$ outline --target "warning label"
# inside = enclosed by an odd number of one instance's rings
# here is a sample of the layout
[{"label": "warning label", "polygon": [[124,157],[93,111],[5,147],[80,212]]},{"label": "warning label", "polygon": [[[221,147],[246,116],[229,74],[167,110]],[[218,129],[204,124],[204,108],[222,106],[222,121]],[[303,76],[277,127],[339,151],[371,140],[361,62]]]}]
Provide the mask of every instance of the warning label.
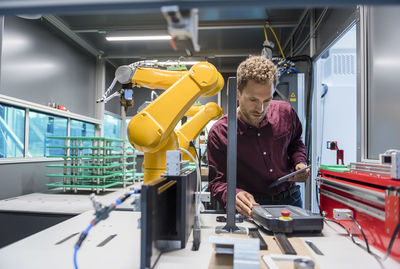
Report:
[{"label": "warning label", "polygon": [[289,99],[290,102],[296,102],[296,96],[294,92],[292,92]]}]

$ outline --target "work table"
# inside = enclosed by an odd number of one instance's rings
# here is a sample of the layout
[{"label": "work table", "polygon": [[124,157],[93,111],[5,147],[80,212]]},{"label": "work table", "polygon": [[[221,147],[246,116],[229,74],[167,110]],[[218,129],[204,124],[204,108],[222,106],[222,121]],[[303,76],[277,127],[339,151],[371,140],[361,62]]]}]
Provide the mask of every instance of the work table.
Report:
[{"label": "work table", "polygon": [[[113,211],[108,219],[101,222],[91,230],[88,236],[78,253],[78,262],[79,268],[105,268],[124,269],[139,268],[140,260],[140,231],[139,226],[140,212],[124,211]],[[85,230],[93,216],[93,211],[87,211],[81,214],[1,249],[0,250],[0,268],[73,268],[73,247],[79,237],[76,233]],[[317,255],[304,244],[314,258],[320,268],[400,268],[400,264],[390,258],[382,263],[376,258],[351,242],[345,231],[335,223],[325,223],[322,235],[304,234],[299,235],[300,240],[310,240],[323,252],[324,256]],[[210,236],[215,236],[215,227],[222,223],[216,223],[216,214],[201,214],[201,221],[202,225],[201,234],[202,240],[199,251],[191,251],[192,241],[190,237],[185,249],[170,252],[162,254],[155,268],[208,268],[213,254],[213,246],[208,240]],[[102,247],[97,246],[110,236],[114,237]],[[253,227],[251,223],[245,222],[237,225],[247,227]],[[76,235],[60,244],[56,244],[72,234]],[[261,268],[268,268],[261,260]],[[274,249],[271,245],[269,249]]]}]

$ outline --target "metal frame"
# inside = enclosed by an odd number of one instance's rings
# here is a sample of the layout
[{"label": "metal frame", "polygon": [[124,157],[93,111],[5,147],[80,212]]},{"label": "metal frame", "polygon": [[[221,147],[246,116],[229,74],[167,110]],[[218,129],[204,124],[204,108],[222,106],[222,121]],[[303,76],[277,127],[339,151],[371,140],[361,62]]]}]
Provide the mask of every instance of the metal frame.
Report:
[{"label": "metal frame", "polygon": [[381,210],[375,208],[356,201],[340,196],[332,192],[328,191],[324,189],[320,189],[321,196],[322,195],[323,195],[341,203],[353,208],[360,212],[362,212],[366,214],[376,218],[380,220],[385,221],[385,212]]},{"label": "metal frame", "polygon": [[25,158],[29,156],[29,153],[28,146],[25,146],[29,144],[29,113],[30,109],[29,108],[25,108],[25,116],[24,129],[25,127],[24,134],[24,157],[22,158]]},{"label": "metal frame", "polygon": [[245,228],[236,226],[235,222],[236,204],[236,188],[237,172],[236,174],[237,162],[237,94],[236,77],[229,77],[227,85],[228,97],[228,133],[227,137],[228,141],[227,148],[227,191],[226,204],[227,220],[225,226],[216,226],[216,233],[247,233]]},{"label": "metal frame", "polygon": [[336,181],[327,178],[319,177],[316,179],[321,183],[331,188],[347,193],[351,195],[357,196],[358,199],[368,202],[380,207],[385,207],[385,195],[386,194],[375,191],[367,189],[361,187],[357,187],[349,184]]},{"label": "metal frame", "polygon": [[[95,76],[96,80],[95,85],[96,85],[95,90],[95,94],[94,98],[95,100],[103,95],[105,91],[105,84],[106,78],[105,80],[106,72],[106,67],[104,59],[100,57],[98,57],[96,61],[96,72]],[[95,110],[94,112],[95,116],[99,121],[103,123],[104,121],[105,104],[103,103],[99,103],[95,106]],[[102,126],[98,126],[95,131],[95,135],[97,136],[101,136],[101,138],[104,134],[104,128],[103,124]]]},{"label": "metal frame", "polygon": [[90,123],[97,124],[101,125],[102,124],[100,120],[82,115],[67,111],[64,111],[56,109],[43,105],[38,104],[20,99],[0,94],[0,102],[18,107],[23,108],[29,108],[29,109],[54,115],[61,116],[66,118],[70,118],[79,120],[84,121]]},{"label": "metal frame", "polygon": [[361,104],[360,111],[361,117],[360,136],[361,140],[360,147],[360,158],[362,162],[373,163],[378,163],[379,160],[368,159],[368,65],[367,67],[368,61],[368,30],[369,26],[368,19],[368,7],[362,6],[360,8],[360,74],[360,100]]},{"label": "metal frame", "polygon": [[226,225],[223,229],[229,232],[233,232],[239,229],[235,223],[235,214],[236,210],[235,203],[237,176],[236,170],[237,166],[237,108],[236,104],[237,102],[237,98],[236,77],[230,77],[228,80],[227,88],[229,96],[228,113],[228,134],[227,157],[227,220]]},{"label": "metal frame", "polygon": [[[314,130],[314,134],[312,138],[312,161],[313,169],[311,169],[311,179],[317,178],[318,170],[318,166],[317,157],[320,158],[318,149],[317,145],[319,140],[318,134],[315,134],[315,130],[317,130],[318,124],[318,117],[320,109],[320,105],[316,96],[316,92],[314,92],[312,103],[312,119],[313,117],[312,126],[312,130]],[[350,19],[343,24],[343,27],[340,28],[341,32],[321,49],[315,52],[315,57],[313,57],[313,78],[316,77],[317,70],[314,69],[314,64],[327,50],[332,44],[347,32],[347,30],[356,25],[358,31],[358,25],[361,24],[360,16],[357,11]],[[360,81],[362,85],[362,76],[366,76],[365,75],[362,69],[358,69],[357,76],[357,104],[358,108],[357,113],[357,120],[362,121],[357,123],[357,148],[360,143],[363,143],[362,131],[360,134],[358,131],[364,125],[363,114],[362,112],[364,103],[363,101],[363,87],[359,88]],[[311,183],[311,209],[313,212],[317,212],[318,208],[316,204],[315,182],[313,180]],[[357,43],[357,68],[360,68],[359,64],[359,60],[361,67],[365,67],[360,59],[362,58],[362,53],[359,47],[359,43]],[[357,38],[363,39],[359,31]],[[357,159],[360,158],[358,148],[357,150]],[[314,87],[315,82],[314,78],[312,82],[312,87]],[[362,153],[363,147],[361,147],[361,155]],[[307,203],[306,206],[307,209]]]},{"label": "metal frame", "polygon": [[102,54],[98,50],[84,40],[72,31],[70,29],[62,20],[57,17],[53,15],[44,15],[43,18],[70,38],[75,42],[85,49],[85,50],[89,52],[94,56],[99,56]]},{"label": "metal frame", "polygon": [[294,0],[280,1],[271,1],[267,3],[262,0],[237,1],[227,0],[217,0],[173,1],[145,0],[100,0],[96,1],[90,0],[71,1],[65,0],[52,1],[44,0],[26,1],[3,0],[0,4],[0,14],[6,15],[27,14],[46,14],[55,13],[72,14],[105,11],[110,12],[125,11],[129,11],[138,13],[150,10],[159,10],[163,3],[170,5],[179,5],[182,9],[198,8],[235,6],[239,7],[243,6],[270,7],[302,7],[306,6],[323,7],[328,5],[333,6],[343,6],[356,5],[361,3],[370,4],[398,4],[398,0],[366,0],[362,1],[352,0],[331,0],[322,2],[317,0],[306,0],[298,1]]},{"label": "metal frame", "polygon": [[0,16],[0,82],[1,80],[1,64],[2,48],[3,41],[4,27],[4,16]]}]

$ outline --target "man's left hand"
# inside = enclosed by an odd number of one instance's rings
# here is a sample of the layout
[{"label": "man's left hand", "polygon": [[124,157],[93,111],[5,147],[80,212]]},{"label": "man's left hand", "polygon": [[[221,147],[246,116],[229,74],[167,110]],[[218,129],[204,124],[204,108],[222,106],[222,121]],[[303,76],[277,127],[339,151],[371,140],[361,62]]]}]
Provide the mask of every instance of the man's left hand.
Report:
[{"label": "man's left hand", "polygon": [[[288,180],[288,181],[301,182],[305,182],[308,178],[310,175],[310,170],[309,168],[304,171],[294,176],[289,179]],[[306,167],[307,165],[304,163],[298,163],[295,167],[295,169],[296,171]]]}]

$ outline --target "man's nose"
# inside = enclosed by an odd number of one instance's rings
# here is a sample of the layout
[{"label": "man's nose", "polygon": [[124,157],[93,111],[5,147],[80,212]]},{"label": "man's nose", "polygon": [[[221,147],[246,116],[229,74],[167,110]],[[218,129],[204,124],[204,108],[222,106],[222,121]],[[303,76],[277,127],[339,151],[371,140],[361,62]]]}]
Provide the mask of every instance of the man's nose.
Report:
[{"label": "man's nose", "polygon": [[257,105],[257,112],[262,113],[264,110],[264,103],[262,102],[258,104]]}]

